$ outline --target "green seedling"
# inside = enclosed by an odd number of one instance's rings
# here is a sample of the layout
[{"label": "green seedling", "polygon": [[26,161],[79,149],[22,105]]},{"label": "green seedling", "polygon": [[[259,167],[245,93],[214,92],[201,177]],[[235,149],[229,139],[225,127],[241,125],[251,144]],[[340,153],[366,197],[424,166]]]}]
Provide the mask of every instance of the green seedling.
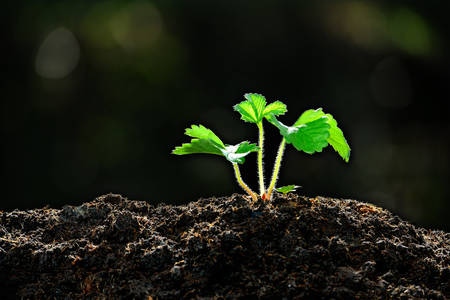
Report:
[{"label": "green seedling", "polygon": [[[235,110],[241,114],[241,119],[257,125],[259,132],[259,140],[258,145],[242,142],[236,145],[226,145],[210,130],[202,126],[193,125],[186,130],[185,134],[194,138],[191,142],[175,148],[172,153],[179,155],[199,153],[206,153],[219,155],[224,157],[233,164],[234,169],[237,180],[241,187],[256,201],[258,196],[243,182],[238,165],[244,163],[245,157],[252,152],[258,152],[257,160],[259,183],[259,195],[264,200],[270,200],[274,189],[282,193],[293,192],[299,186],[291,185],[275,188],[286,144],[292,144],[297,150],[310,154],[322,151],[326,146],[331,145],[345,161],[349,162],[350,148],[342,132],[338,127],[336,121],[331,114],[324,113],[321,108],[314,110],[310,109],[304,112],[292,126],[287,126],[280,122],[276,117],[287,113],[286,105],[279,100],[267,105],[265,97],[259,94],[250,93],[244,95],[246,100],[234,106]],[[263,125],[264,119],[279,129],[282,139],[278,150],[270,183],[266,190],[264,182],[263,161],[264,131]]]}]

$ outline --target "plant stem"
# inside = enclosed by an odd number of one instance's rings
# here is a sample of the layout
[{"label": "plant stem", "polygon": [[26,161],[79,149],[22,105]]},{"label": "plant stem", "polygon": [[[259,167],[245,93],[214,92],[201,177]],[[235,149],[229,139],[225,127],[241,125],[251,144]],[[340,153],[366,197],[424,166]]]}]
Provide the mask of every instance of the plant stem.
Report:
[{"label": "plant stem", "polygon": [[285,138],[283,138],[280,145],[278,150],[276,159],[273,172],[271,181],[268,190],[266,194],[266,199],[268,202],[271,198],[271,196],[277,180],[278,179],[278,175],[281,164],[282,157],[284,153],[285,144],[286,142]]},{"label": "plant stem", "polygon": [[240,186],[251,196],[254,201],[258,201],[257,196],[244,182],[241,177],[239,167],[237,163],[233,163],[233,165],[235,173],[236,178]]},{"label": "plant stem", "polygon": [[260,194],[261,198],[264,195],[265,191],[264,179],[263,166],[263,149],[264,133],[263,126],[262,122],[261,122],[257,124],[259,129],[259,138],[258,165],[259,185],[260,190]]}]

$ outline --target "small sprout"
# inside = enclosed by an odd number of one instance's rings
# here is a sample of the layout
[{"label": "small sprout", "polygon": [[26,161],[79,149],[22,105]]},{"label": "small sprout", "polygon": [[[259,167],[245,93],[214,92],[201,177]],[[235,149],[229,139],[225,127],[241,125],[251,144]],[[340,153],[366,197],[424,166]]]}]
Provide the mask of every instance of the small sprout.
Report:
[{"label": "small sprout", "polygon": [[[244,183],[241,177],[238,164],[244,163],[245,157],[252,152],[258,152],[258,173],[261,199],[270,200],[273,190],[283,193],[295,191],[299,186],[291,185],[275,188],[286,144],[292,144],[297,150],[310,154],[321,151],[329,145],[348,163],[350,155],[350,148],[341,129],[337,127],[337,122],[331,114],[324,113],[321,108],[314,110],[310,109],[304,112],[292,126],[287,126],[278,121],[277,117],[286,113],[287,109],[285,104],[279,101],[266,105],[266,98],[260,94],[251,93],[243,95],[246,100],[234,106],[234,110],[240,113],[242,120],[256,124],[259,130],[259,141],[257,146],[246,141],[235,145],[226,145],[210,130],[201,125],[194,125],[186,130],[185,134],[194,138],[189,142],[175,148],[172,153],[179,155],[199,153],[215,154],[224,157],[233,164],[236,177],[242,188],[256,201],[258,196]],[[275,161],[274,168],[270,184],[267,191],[264,184],[263,167],[263,153],[264,137],[263,122],[264,118],[279,129],[282,138]]]},{"label": "small sprout", "polygon": [[286,194],[290,192],[292,192],[297,191],[295,190],[301,186],[293,185],[286,185],[288,186],[278,187],[280,188],[275,188],[275,190],[281,193]]}]

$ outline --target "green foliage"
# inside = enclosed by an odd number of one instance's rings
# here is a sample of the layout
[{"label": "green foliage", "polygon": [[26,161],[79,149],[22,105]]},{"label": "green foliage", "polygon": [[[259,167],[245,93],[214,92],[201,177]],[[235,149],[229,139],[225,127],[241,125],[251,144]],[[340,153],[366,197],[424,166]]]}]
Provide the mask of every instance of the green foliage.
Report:
[{"label": "green foliage", "polygon": [[259,148],[256,144],[250,144],[247,140],[236,145],[227,145],[225,148],[221,149],[223,156],[229,161],[233,163],[237,163],[242,164],[245,162],[245,156],[246,156],[252,152],[256,152],[260,149]]},{"label": "green foliage", "polygon": [[293,185],[288,185],[286,186],[281,187],[274,189],[277,191],[281,193],[286,194],[290,192],[297,191],[295,190],[301,186]]},{"label": "green foliage", "polygon": [[[268,105],[263,95],[254,93],[244,94],[245,100],[234,106],[234,110],[240,113],[242,120],[256,124],[259,129],[259,147],[246,141],[233,145],[226,145],[210,130],[201,125],[192,125],[191,128],[187,128],[185,134],[193,138],[190,142],[177,147],[171,153],[181,155],[199,153],[215,154],[224,157],[233,164],[237,181],[256,202],[257,196],[244,182],[241,177],[238,165],[245,162],[245,157],[252,152],[258,152],[258,171],[260,182],[260,196],[266,200],[270,200],[273,189],[283,193],[295,191],[298,186],[292,185],[275,188],[276,183],[286,143],[291,144],[298,150],[310,154],[321,151],[329,145],[348,163],[350,155],[350,148],[341,129],[337,126],[337,122],[331,114],[324,113],[321,108],[315,110],[311,109],[304,111],[292,126],[287,126],[278,120],[277,116],[282,115],[287,112],[286,104],[276,101]],[[264,138],[262,121],[265,119],[278,128],[283,138],[278,151],[270,185],[265,191],[263,172],[263,142]]]},{"label": "green foliage", "polygon": [[337,127],[337,122],[330,114],[326,114],[326,115],[328,119],[328,123],[330,126],[330,136],[328,139],[329,144],[333,147],[334,150],[338,152],[338,154],[346,161],[344,162],[348,162],[350,157],[350,152],[351,150],[347,142],[341,129]]},{"label": "green foliage", "polygon": [[321,152],[328,144],[328,139],[330,135],[330,126],[327,122],[327,118],[320,118],[310,122],[296,126],[287,126],[278,121],[274,116],[271,116],[266,119],[279,129],[281,135],[285,138],[287,143],[293,145],[297,150],[312,154],[316,152]]},{"label": "green foliage", "polygon": [[246,141],[240,143],[236,145],[226,145],[209,129],[201,125],[192,125],[192,127],[186,129],[185,134],[191,137],[195,137],[189,143],[185,143],[175,148],[172,153],[177,155],[196,154],[202,153],[219,155],[220,156],[224,156],[229,162],[241,164],[245,162],[245,157],[252,152],[256,152],[259,148],[254,144],[250,144]]},{"label": "green foliage", "polygon": [[286,105],[279,101],[276,101],[266,106],[266,100],[264,96],[260,94],[252,93],[248,93],[243,96],[248,99],[234,106],[234,110],[235,110],[241,114],[241,119],[247,122],[259,124],[265,116],[273,115],[277,116],[282,115],[287,111]]},{"label": "green foliage", "polygon": [[330,126],[329,135],[327,141],[340,156],[347,162],[349,161],[350,153],[350,148],[345,138],[341,129],[337,127],[337,122],[331,114],[325,114],[321,108],[314,110],[308,110],[304,112],[294,124],[294,126],[300,126],[321,118],[326,118],[327,122]]},{"label": "green foliage", "polygon": [[287,111],[286,105],[280,101],[275,101],[267,106],[264,110],[263,113],[263,117],[270,115],[274,115],[276,116],[285,114]]}]

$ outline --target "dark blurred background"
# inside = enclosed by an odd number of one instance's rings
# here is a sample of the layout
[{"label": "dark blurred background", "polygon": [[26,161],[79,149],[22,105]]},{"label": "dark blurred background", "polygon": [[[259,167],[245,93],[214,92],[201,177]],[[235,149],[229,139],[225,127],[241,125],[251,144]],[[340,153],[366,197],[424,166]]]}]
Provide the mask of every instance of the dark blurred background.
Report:
[{"label": "dark blurred background", "polygon": [[[283,162],[279,183],[301,185],[300,194],[350,198],[373,203],[389,209],[416,224],[430,228],[449,230],[449,167],[450,31],[448,11],[440,1],[225,1],[30,1],[2,4],[2,63],[1,81],[2,197],[0,209],[51,207],[60,207],[65,204],[77,205],[108,192],[119,193],[131,199],[181,204],[203,197],[228,195],[241,190],[235,181],[231,164],[221,158],[203,155],[181,157],[169,154],[174,147],[190,140],[182,134],[190,124],[202,124],[216,132],[227,143],[233,144],[244,140],[257,141],[257,127],[241,121],[232,106],[242,100],[245,92],[261,92],[269,101],[280,100],[287,103],[289,112],[279,120],[291,125],[305,109],[322,107],[337,119],[353,149],[348,165],[330,148],[314,157],[288,147]],[[277,130],[266,124],[265,176],[269,179],[280,138]],[[256,155],[251,155],[242,169],[244,179],[257,191]]]}]

